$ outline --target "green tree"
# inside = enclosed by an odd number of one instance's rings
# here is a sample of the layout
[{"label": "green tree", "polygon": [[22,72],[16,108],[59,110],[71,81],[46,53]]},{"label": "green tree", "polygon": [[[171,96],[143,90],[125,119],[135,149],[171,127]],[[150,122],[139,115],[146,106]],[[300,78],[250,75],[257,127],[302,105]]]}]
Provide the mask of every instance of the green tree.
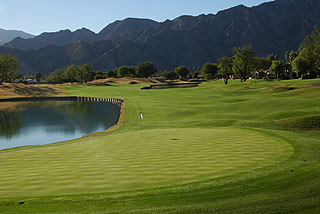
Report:
[{"label": "green tree", "polygon": [[276,79],[280,79],[283,75],[286,67],[286,63],[283,61],[279,60],[275,60],[273,61],[272,62],[272,66],[271,64],[269,71],[270,69],[270,72],[274,75]]},{"label": "green tree", "polygon": [[288,51],[285,53],[285,57],[288,63],[287,70],[289,71],[290,75],[290,79],[293,79],[293,72],[292,65],[293,67],[293,62],[297,57],[299,54],[299,53],[293,50],[292,51]]},{"label": "green tree", "polygon": [[85,67],[81,66],[77,66],[76,69],[76,74],[75,78],[76,76],[76,81],[79,82],[81,83],[79,84],[83,84],[83,81],[84,83],[87,75],[86,72]]},{"label": "green tree", "polygon": [[86,82],[94,80],[95,73],[91,64],[86,64],[80,65],[78,66],[73,64],[73,65],[67,67],[66,70],[66,80],[72,83],[75,82],[80,82],[80,84],[86,83]]},{"label": "green tree", "polygon": [[117,72],[112,70],[108,70],[106,74],[105,73],[106,78],[118,77],[117,76]]},{"label": "green tree", "polygon": [[301,49],[308,49],[312,57],[312,61],[313,59],[315,64],[316,64],[317,68],[320,68],[320,28],[317,26],[314,27],[314,32],[306,38],[306,39],[303,43]]},{"label": "green tree", "polygon": [[285,57],[288,63],[291,64],[295,58],[299,55],[299,53],[293,50],[289,51],[288,50],[285,54]]},{"label": "green tree", "polygon": [[176,72],[172,71],[165,71],[161,73],[161,76],[165,77],[165,78],[170,80],[174,80],[178,78],[178,74]]},{"label": "green tree", "polygon": [[45,75],[41,72],[37,72],[35,75],[35,78],[37,82],[41,82],[40,81],[44,76]]},{"label": "green tree", "polygon": [[299,55],[294,59],[292,63],[293,69],[299,72],[299,74],[304,74],[309,76],[310,77],[316,77],[316,76],[320,69],[320,28],[316,26],[314,28],[314,32],[306,38],[302,45],[301,44]]},{"label": "green tree", "polygon": [[157,68],[154,66],[152,62],[145,62],[138,64],[137,69],[137,74],[138,76],[146,78],[146,79],[151,76],[157,72]]},{"label": "green tree", "polygon": [[94,79],[95,80],[104,79],[104,75],[99,73],[97,74],[95,74]]},{"label": "green tree", "polygon": [[229,84],[228,83],[229,78],[230,80],[230,74],[231,76],[233,72],[232,69],[232,59],[231,59],[227,57],[223,57],[218,59],[219,65],[218,64],[219,72],[221,76],[224,81],[225,85]]},{"label": "green tree", "polygon": [[74,81],[75,83],[77,78],[76,76],[78,71],[78,67],[76,65],[72,64],[73,65],[69,66],[65,69],[65,73],[64,78],[65,76],[65,81],[73,83]]},{"label": "green tree", "polygon": [[304,75],[313,76],[314,71],[315,69],[316,63],[314,59],[313,54],[307,49],[302,49],[300,52],[299,56],[294,59],[292,63],[292,66],[294,71],[297,71],[299,76]]},{"label": "green tree", "polygon": [[130,77],[130,76],[132,73],[132,68],[129,67],[131,66],[122,66],[117,69],[117,73],[118,77]]},{"label": "green tree", "polygon": [[188,74],[189,74],[189,70],[184,66],[180,66],[176,68],[175,71],[181,78],[187,78]]},{"label": "green tree", "polygon": [[129,76],[132,77],[136,77],[137,76],[136,71],[137,70],[136,66],[129,66]]},{"label": "green tree", "polygon": [[265,58],[271,61],[278,60],[280,60],[279,56],[275,55],[277,54],[272,53],[270,54]]},{"label": "green tree", "polygon": [[94,77],[95,73],[91,64],[85,64],[78,66],[78,67],[76,71],[76,77],[77,81],[81,83],[81,84],[86,83],[89,81],[95,80],[94,79]]},{"label": "green tree", "polygon": [[214,63],[205,63],[205,64],[202,69],[201,72],[201,73],[204,78],[204,79],[209,80],[216,78],[216,76],[218,72],[218,65]]},{"label": "green tree", "polygon": [[197,71],[193,73],[192,77],[197,79],[200,73]]},{"label": "green tree", "polygon": [[103,79],[105,78],[105,76],[103,72],[101,71],[95,71],[94,74],[94,80]]},{"label": "green tree", "polygon": [[62,83],[66,80],[65,73],[65,69],[59,69],[55,71],[50,73],[51,74],[47,77],[47,81],[50,83],[57,83],[61,84]]},{"label": "green tree", "polygon": [[16,57],[11,55],[5,54],[1,54],[0,57],[0,85],[2,85],[4,81],[5,82],[10,82],[15,79],[18,75],[19,65],[19,63]]},{"label": "green tree", "polygon": [[271,65],[272,65],[272,61],[268,60],[270,59],[260,57],[256,57],[255,60],[254,71],[255,69],[255,77],[258,79],[262,78],[265,74],[265,72],[267,69],[268,71]]},{"label": "green tree", "polygon": [[272,61],[268,60],[270,59],[260,57],[256,57],[255,60],[255,64],[254,66],[255,70],[268,70],[270,67],[272,63]]},{"label": "green tree", "polygon": [[255,56],[254,51],[253,51],[251,46],[246,46],[246,47],[239,48],[241,47],[235,47],[233,50],[234,55],[232,61],[233,66],[233,70],[234,74],[240,77],[241,81],[242,82],[247,80],[247,79],[251,74],[254,69],[255,61]]}]

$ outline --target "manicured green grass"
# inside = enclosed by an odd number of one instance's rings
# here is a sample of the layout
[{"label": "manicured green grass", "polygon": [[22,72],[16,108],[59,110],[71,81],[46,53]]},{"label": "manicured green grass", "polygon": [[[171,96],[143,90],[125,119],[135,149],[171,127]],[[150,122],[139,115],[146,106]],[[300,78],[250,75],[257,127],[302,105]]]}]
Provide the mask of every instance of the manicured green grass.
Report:
[{"label": "manicured green grass", "polygon": [[[67,89],[68,95],[86,96],[106,98],[126,98],[125,123],[120,129],[110,132],[104,132],[67,142],[50,145],[0,151],[0,213],[287,213],[320,213],[320,132],[310,132],[288,129],[276,123],[287,118],[302,117],[307,118],[320,114],[320,87],[314,87],[309,83],[318,83],[320,80],[294,80],[292,81],[249,81],[245,83],[230,80],[230,85],[226,86],[220,81],[205,83],[198,88],[178,89],[140,90],[140,85],[87,86],[75,85]],[[144,120],[140,120],[140,112],[144,115]]]},{"label": "manicured green grass", "polygon": [[320,115],[310,115],[312,116],[306,116],[296,117],[285,119],[279,120],[276,122],[282,126],[293,129],[304,130],[316,131],[320,131]]},{"label": "manicured green grass", "polygon": [[[55,146],[26,150],[19,150],[2,154],[0,160],[4,167],[0,169],[0,190],[2,194],[8,196],[31,195],[49,195],[100,192],[114,192],[169,186],[222,176],[236,171],[257,168],[276,163],[288,158],[292,155],[293,149],[289,144],[251,131],[234,129],[153,129],[155,130],[139,131],[93,137],[89,140],[84,139],[65,145]],[[234,140],[237,136],[245,134],[241,140]]]}]

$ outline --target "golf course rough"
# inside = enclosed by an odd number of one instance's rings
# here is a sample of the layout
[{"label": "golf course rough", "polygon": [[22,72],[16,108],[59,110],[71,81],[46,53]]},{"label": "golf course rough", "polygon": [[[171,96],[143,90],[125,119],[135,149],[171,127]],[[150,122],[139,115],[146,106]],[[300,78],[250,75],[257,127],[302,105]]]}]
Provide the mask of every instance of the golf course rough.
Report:
[{"label": "golf course rough", "polygon": [[225,128],[205,129],[187,128],[179,129],[158,129],[109,134],[104,137],[92,135],[89,141],[85,138],[81,138],[70,143],[51,145],[35,148],[30,148],[4,151],[0,153],[0,196],[59,195],[107,192],[117,192],[171,186],[202,181],[235,173],[260,168],[286,160],[293,154],[293,148],[285,141],[253,131],[245,129]]}]

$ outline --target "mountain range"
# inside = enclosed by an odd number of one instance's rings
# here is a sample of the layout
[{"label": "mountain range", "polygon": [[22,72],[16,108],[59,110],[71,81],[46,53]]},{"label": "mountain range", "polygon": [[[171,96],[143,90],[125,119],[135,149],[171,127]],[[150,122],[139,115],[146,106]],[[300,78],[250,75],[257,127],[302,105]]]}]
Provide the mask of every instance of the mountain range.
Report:
[{"label": "mountain range", "polygon": [[17,38],[0,47],[0,53],[8,53],[17,56],[21,63],[21,68],[23,72],[29,71],[49,73],[57,69],[73,64],[92,63],[95,69],[104,71],[124,65],[135,65],[144,61],[152,61],[160,70],[169,70],[181,65],[191,67],[200,66],[207,62],[215,62],[219,57],[232,55],[232,47],[238,46],[251,45],[258,56],[265,56],[273,52],[283,58],[286,50],[297,50],[304,38],[312,32],[314,25],[320,25],[320,0],[275,0],[251,8],[241,5],[213,14],[195,16],[181,16],[173,20],[167,20],[163,22],[157,22],[152,20],[129,18],[117,21],[108,25],[97,34],[87,29],[83,28],[73,32],[66,30],[53,33],[45,33],[30,39]]},{"label": "mountain range", "polygon": [[35,37],[34,36],[34,35],[26,33],[22,31],[12,30],[5,30],[0,28],[0,45],[2,45],[6,43],[11,41],[12,40],[17,37],[20,37],[26,39]]}]

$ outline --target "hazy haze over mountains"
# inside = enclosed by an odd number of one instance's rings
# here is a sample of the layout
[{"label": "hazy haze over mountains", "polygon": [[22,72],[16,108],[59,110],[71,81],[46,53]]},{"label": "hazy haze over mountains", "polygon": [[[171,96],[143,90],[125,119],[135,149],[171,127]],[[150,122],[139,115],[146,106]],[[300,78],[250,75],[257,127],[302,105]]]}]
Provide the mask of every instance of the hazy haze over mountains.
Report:
[{"label": "hazy haze over mountains", "polygon": [[297,49],[305,37],[312,32],[314,25],[320,25],[320,0],[277,0],[273,2],[264,3],[258,6],[249,8],[242,5],[219,12],[215,15],[183,16],[160,23],[149,19],[138,19],[130,18],[114,22],[103,29],[97,34],[85,28],[73,32],[65,30],[53,33],[45,33],[31,39],[25,39],[17,38],[1,47],[0,51],[16,55],[22,64],[22,70],[48,73],[71,64],[92,63],[96,69],[104,71],[123,65],[135,65],[140,62],[151,61],[160,69],[170,69],[182,65],[190,67],[202,65],[206,62],[214,62],[219,57],[231,55],[231,49],[236,46],[252,45],[258,56],[265,56],[271,53],[275,53],[282,57],[287,50]]},{"label": "hazy haze over mountains", "polygon": [[2,45],[6,43],[11,41],[12,40],[17,37],[20,37],[25,39],[32,38],[35,36],[30,34],[29,34],[22,31],[12,30],[5,30],[0,28],[0,45]]}]

